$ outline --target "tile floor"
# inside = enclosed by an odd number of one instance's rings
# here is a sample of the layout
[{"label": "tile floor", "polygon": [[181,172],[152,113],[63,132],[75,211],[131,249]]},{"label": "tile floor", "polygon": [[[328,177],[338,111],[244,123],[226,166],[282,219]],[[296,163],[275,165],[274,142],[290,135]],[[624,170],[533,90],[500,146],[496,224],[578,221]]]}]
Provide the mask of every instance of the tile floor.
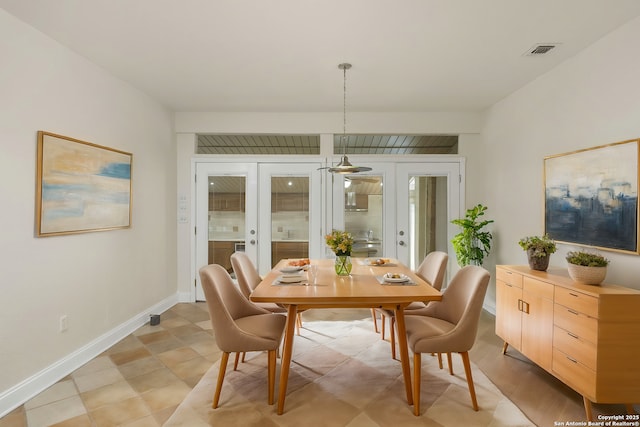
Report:
[{"label": "tile floor", "polygon": [[198,382],[220,355],[213,336],[206,303],[178,304],[162,314],[160,324],[156,326],[145,325],[91,361],[7,415],[0,419],[0,427],[40,427],[44,426],[75,427],[85,426],[100,427],[113,426],[144,427],[161,426],[171,415],[180,403]]},{"label": "tile floor", "polygon": [[[162,426],[220,355],[213,336],[206,303],[184,303],[178,304],[162,314],[160,324],[156,326],[145,325],[102,354],[12,412],[0,419],[0,427],[38,427],[42,426],[79,427],[125,426],[132,427]],[[471,359],[503,393],[517,405],[538,426],[553,426],[557,420],[584,420],[584,411],[581,396],[513,350],[502,356],[502,342],[495,334],[495,317],[484,311],[480,317],[478,337],[471,353]],[[369,309],[306,310],[302,315],[303,320],[328,320],[371,319]],[[621,405],[594,405],[595,414],[624,414],[625,408]]]}]

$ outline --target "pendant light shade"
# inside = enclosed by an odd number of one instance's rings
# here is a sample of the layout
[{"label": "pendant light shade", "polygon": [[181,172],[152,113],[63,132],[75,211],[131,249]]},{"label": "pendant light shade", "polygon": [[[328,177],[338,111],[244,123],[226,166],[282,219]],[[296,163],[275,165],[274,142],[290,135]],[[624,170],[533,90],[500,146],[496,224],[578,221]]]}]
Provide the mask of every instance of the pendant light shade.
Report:
[{"label": "pendant light shade", "polygon": [[355,166],[350,163],[346,154],[346,145],[347,141],[346,132],[346,71],[352,67],[352,65],[348,63],[343,63],[338,65],[339,69],[343,70],[343,82],[344,80],[343,89],[343,134],[342,138],[343,154],[340,161],[336,166],[328,168],[329,172],[337,174],[351,174],[361,172],[370,171],[373,169],[369,167],[361,167]]}]

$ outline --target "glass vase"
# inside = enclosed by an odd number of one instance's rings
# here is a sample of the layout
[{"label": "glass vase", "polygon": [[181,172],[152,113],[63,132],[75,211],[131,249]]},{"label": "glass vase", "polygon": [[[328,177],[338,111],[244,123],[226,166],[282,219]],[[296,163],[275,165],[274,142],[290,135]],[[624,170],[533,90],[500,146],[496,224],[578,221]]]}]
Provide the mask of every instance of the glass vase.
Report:
[{"label": "glass vase", "polygon": [[335,271],[338,276],[349,276],[352,269],[352,263],[350,255],[336,255],[335,262]]}]

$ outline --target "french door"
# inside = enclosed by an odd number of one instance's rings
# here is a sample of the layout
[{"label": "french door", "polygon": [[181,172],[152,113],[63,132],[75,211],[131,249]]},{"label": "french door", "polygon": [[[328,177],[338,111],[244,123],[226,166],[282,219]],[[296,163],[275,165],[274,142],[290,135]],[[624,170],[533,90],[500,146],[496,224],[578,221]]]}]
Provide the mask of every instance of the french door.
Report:
[{"label": "french door", "polygon": [[451,261],[454,255],[449,243],[457,231],[451,220],[459,217],[462,204],[461,177],[460,162],[443,162],[441,163],[396,163],[395,185],[396,203],[396,257],[412,269],[416,269],[428,253],[436,250],[449,253]]},{"label": "french door", "polygon": [[460,216],[463,196],[461,174],[464,167],[462,161],[434,162],[358,163],[373,168],[371,172],[348,175],[333,175],[319,169],[321,162],[268,163],[196,163],[196,233],[195,256],[196,300],[205,300],[197,272],[202,266],[213,263],[222,265],[233,275],[229,258],[234,251],[245,251],[263,275],[281,258],[317,258],[331,255],[324,243],[323,235],[333,228],[347,230],[356,237],[353,256],[396,258],[414,270],[429,252],[438,250],[453,254],[449,243],[457,231],[450,221]]},{"label": "french door", "polygon": [[256,163],[196,163],[196,254],[195,258],[196,300],[205,300],[198,271],[201,267],[210,264],[220,264],[231,273],[230,257],[233,252],[243,249],[253,260],[257,258],[258,192],[258,176]]},{"label": "french door", "polygon": [[456,231],[449,221],[460,216],[461,196],[461,164],[457,162],[402,162],[382,164],[358,162],[364,166],[372,167],[373,171],[351,175],[333,176],[333,210],[331,228],[344,229],[354,236],[355,242],[352,254],[356,256],[396,258],[414,270],[429,252],[436,250],[451,253],[449,243]]},{"label": "french door", "polygon": [[208,264],[220,264],[233,276],[230,257],[235,251],[244,251],[252,260],[262,275],[268,272],[276,262],[283,258],[297,258],[318,257],[322,239],[321,176],[318,163],[196,163],[196,222],[195,255],[196,300],[205,300],[198,273],[201,267]]}]

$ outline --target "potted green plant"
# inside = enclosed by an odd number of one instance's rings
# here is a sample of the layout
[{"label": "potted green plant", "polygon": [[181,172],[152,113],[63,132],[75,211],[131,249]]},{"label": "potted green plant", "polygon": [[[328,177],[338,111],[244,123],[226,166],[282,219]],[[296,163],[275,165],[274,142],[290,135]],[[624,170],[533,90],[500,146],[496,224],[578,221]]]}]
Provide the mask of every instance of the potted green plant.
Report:
[{"label": "potted green plant", "polygon": [[492,220],[480,220],[479,217],[483,216],[488,208],[479,203],[474,207],[467,210],[464,218],[452,220],[451,223],[461,227],[462,231],[451,240],[459,266],[463,267],[470,264],[481,266],[485,256],[489,254],[491,248],[492,234],[483,228],[494,221]]},{"label": "potted green plant", "polygon": [[543,236],[529,236],[522,238],[518,242],[521,248],[527,252],[528,259],[528,263],[531,269],[541,271],[546,271],[549,264],[550,255],[556,252],[556,242],[547,235]]},{"label": "potted green plant", "polygon": [[607,267],[610,261],[601,255],[591,252],[580,250],[582,251],[571,251],[567,253],[566,258],[568,265],[568,272],[570,276],[574,281],[586,284],[599,285],[605,279],[607,271]]}]

